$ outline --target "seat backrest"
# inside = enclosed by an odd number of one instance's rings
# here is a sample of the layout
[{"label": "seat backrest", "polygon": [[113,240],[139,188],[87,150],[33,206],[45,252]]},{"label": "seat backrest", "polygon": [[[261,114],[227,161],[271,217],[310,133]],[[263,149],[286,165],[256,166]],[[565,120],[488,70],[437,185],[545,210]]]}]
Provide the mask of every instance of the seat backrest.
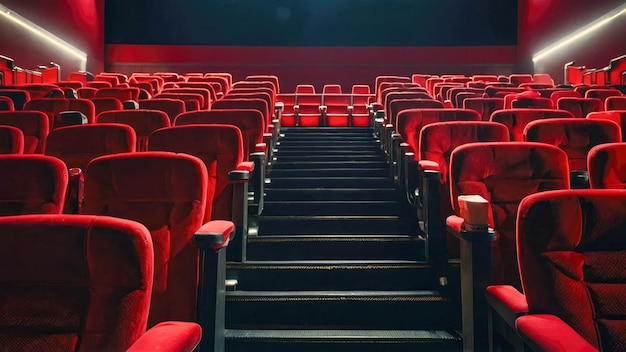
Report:
[{"label": "seat backrest", "polygon": [[24,105],[24,110],[32,110],[45,112],[48,116],[49,120],[49,126],[50,130],[64,125],[63,121],[60,114],[65,111],[78,111],[84,114],[87,119],[88,123],[94,123],[95,117],[95,107],[94,103],[87,99],[76,99],[54,98],[43,98],[39,99],[32,99]]},{"label": "seat backrest", "polygon": [[[171,88],[200,88],[209,90],[211,99],[212,103],[217,100],[217,91],[221,90],[220,84],[216,82],[176,82],[174,87],[168,87]],[[164,89],[169,88],[164,86]]]},{"label": "seat backrest", "polygon": [[504,98],[476,98],[468,98],[463,100],[463,108],[473,110],[478,112],[481,116],[481,121],[490,121],[491,116],[493,112],[504,109]]},{"label": "seat backrest", "polygon": [[496,230],[497,239],[492,248],[492,257],[493,279],[496,284],[512,284],[521,290],[517,266],[515,236],[518,203],[525,197],[534,193],[558,189],[569,189],[569,169],[565,152],[551,145],[528,142],[509,142],[503,143],[493,142],[491,143],[475,143],[462,145],[452,152],[450,163],[451,200],[454,212],[460,216],[458,195],[479,195],[489,201],[489,225]]},{"label": "seat backrest", "polygon": [[340,84],[325,84],[323,87],[323,94],[341,94],[342,92],[342,88]]},{"label": "seat backrest", "polygon": [[596,146],[589,151],[588,156],[588,167],[590,188],[602,189],[606,188],[615,189],[626,189],[626,143],[609,143]]},{"label": "seat backrest", "polygon": [[211,90],[204,88],[167,88],[162,91],[162,93],[167,93],[198,94],[202,95],[203,97],[202,103],[200,109],[203,110],[207,110],[211,108],[212,101]]},{"label": "seat backrest", "polygon": [[474,97],[481,97],[484,93],[484,89],[480,88],[458,87],[449,90],[448,94],[450,102],[452,103],[454,107],[461,108],[463,104],[457,98],[459,94],[466,93],[470,93],[473,95],[466,95],[466,98],[471,96]]},{"label": "seat backrest", "polygon": [[0,96],[0,111],[14,111],[15,109],[14,103],[12,99],[9,97],[4,96]]},{"label": "seat backrest", "polygon": [[254,89],[263,88],[270,89],[273,93],[275,96],[276,92],[276,88],[273,82],[269,81],[241,81],[234,83],[231,89],[241,88],[250,89]]},{"label": "seat backrest", "polygon": [[397,121],[397,117],[400,112],[404,110],[413,109],[443,109],[443,104],[440,102],[432,99],[412,98],[405,98],[397,98],[390,101],[387,108],[388,114],[385,115],[387,119],[385,122],[389,124],[395,125]]},{"label": "seat backrest", "polygon": [[81,87],[83,88],[79,88],[76,90],[79,97],[80,98],[85,99],[89,99],[94,98],[96,93],[98,89],[97,88],[89,87]]},{"label": "seat backrest", "polygon": [[137,137],[137,142],[136,151],[146,151],[148,138],[152,132],[162,128],[171,126],[169,118],[165,112],[157,110],[152,110],[138,109],[136,110],[129,110],[107,111],[100,114],[97,119],[97,123],[119,123],[131,126],[134,130]]},{"label": "seat backrest", "polygon": [[165,98],[168,99],[177,99],[181,100],[185,102],[185,110],[188,111],[200,110],[200,109],[204,104],[204,97],[202,94],[192,93],[161,93],[153,97],[159,99]]},{"label": "seat backrest", "polygon": [[5,125],[1,125],[2,122],[0,120],[0,154],[23,154],[24,150],[24,135],[21,129],[13,126]]},{"label": "seat backrest", "polygon": [[97,98],[95,97],[90,99],[94,105],[95,109],[95,115],[97,116],[101,113],[105,111],[118,110],[123,110],[123,106],[122,101],[116,98],[110,97],[99,97]]},{"label": "seat backrest", "polygon": [[19,89],[8,88],[0,89],[0,96],[8,97],[12,100],[15,110],[22,110],[25,103],[31,99],[30,94],[27,90]]},{"label": "seat backrest", "polygon": [[589,113],[593,112],[604,111],[604,104],[602,100],[597,98],[584,98],[562,97],[557,102],[557,108],[562,110],[566,110],[572,112],[575,117],[586,117]]},{"label": "seat backrest", "polygon": [[529,313],[553,314],[559,318],[600,351],[623,351],[626,334],[623,302],[626,298],[626,242],[623,235],[626,231],[626,209],[624,205],[626,190],[575,190],[547,192],[530,196],[520,203],[517,239],[520,272]]},{"label": "seat backrest", "polygon": [[3,337],[0,341],[0,350],[81,351],[125,351],[145,332],[153,280],[153,248],[149,233],[143,225],[128,220],[106,217],[70,215],[23,215],[0,218],[0,284],[3,288],[1,296],[4,311],[0,316],[0,323],[3,327]]},{"label": "seat backrest", "polygon": [[553,102],[554,106],[558,106],[558,100],[562,98],[568,97],[575,98],[581,98],[581,94],[573,90],[556,90],[558,91],[554,91],[550,94],[550,98]]},{"label": "seat backrest", "polygon": [[603,89],[597,88],[599,89],[590,89],[586,91],[584,97],[587,98],[597,98],[605,102],[608,97],[616,96],[621,98],[622,94],[619,90],[612,88],[607,88]]},{"label": "seat backrest", "polygon": [[49,118],[44,112],[36,111],[14,111],[12,112],[0,112],[0,125],[12,126],[20,129],[24,136],[24,148],[23,150],[25,154],[42,154],[45,148],[46,139],[50,129],[49,126]]},{"label": "seat backrest", "polygon": [[620,126],[621,130],[621,141],[626,141],[626,109],[624,110],[618,110],[608,111],[594,112],[587,114],[587,119],[603,119],[610,120],[616,123]]},{"label": "seat backrest", "polygon": [[112,216],[136,221],[144,225],[151,233],[154,251],[154,275],[153,288],[148,325],[152,326],[160,321],[172,320],[195,321],[196,313],[198,269],[198,250],[191,242],[192,235],[201,226],[205,210],[209,175],[203,162],[197,158],[189,155],[164,152],[146,152],[144,153],[124,153],[99,157],[90,162],[84,175],[84,195],[83,214]]},{"label": "seat backrest", "polygon": [[554,105],[551,99],[547,98],[539,97],[531,97],[533,98],[525,97],[521,97],[512,100],[511,105],[512,108],[526,108],[549,109],[554,109]]},{"label": "seat backrest", "polygon": [[60,159],[42,155],[10,154],[2,154],[0,158],[0,180],[0,216],[31,214],[60,214],[63,209],[68,183],[68,171],[65,164]]},{"label": "seat backrest", "polygon": [[263,115],[265,119],[265,132],[268,132],[268,127],[271,123],[271,117],[268,105],[266,100],[258,98],[234,98],[230,99],[222,99],[213,104],[213,110],[221,110],[244,109],[252,109],[260,111]]},{"label": "seat backrest", "polygon": [[533,82],[538,83],[546,84],[550,85],[554,85],[554,81],[551,76],[550,74],[544,73],[535,73],[533,76]]},{"label": "seat backrest", "polygon": [[103,123],[99,124],[68,126],[59,128],[52,131],[48,136],[46,145],[45,154],[62,160],[68,168],[78,168],[85,170],[89,162],[99,156],[119,153],[132,152],[136,151],[136,136],[135,132],[131,126],[125,124],[111,123]]},{"label": "seat backrest", "polygon": [[423,127],[431,123],[449,121],[480,121],[480,116],[474,110],[457,109],[423,108],[425,109],[411,109],[403,110],[398,113],[395,128],[395,132],[402,136],[402,140],[408,144],[412,152],[417,156],[419,155],[419,139],[420,133]]},{"label": "seat backrest", "polygon": [[277,76],[273,75],[249,75],[251,76],[246,76],[245,80],[248,81],[269,81],[273,83],[274,84],[275,92],[276,94],[280,94],[280,89],[279,80]]},{"label": "seat backrest", "polygon": [[352,86],[352,91],[351,91],[353,95],[356,94],[362,94],[369,95],[371,94],[371,90],[369,85],[362,85],[356,84]]},{"label": "seat backrest", "polygon": [[523,132],[526,125],[532,121],[551,118],[573,118],[574,116],[571,112],[562,110],[544,109],[523,109],[512,109],[498,110],[492,113],[490,121],[504,124],[509,130],[511,141],[523,141]]},{"label": "seat backrest", "polygon": [[176,117],[182,113],[186,112],[185,107],[185,102],[179,99],[161,98],[154,98],[156,99],[142,100],[139,101],[139,105],[140,109],[157,110],[165,112],[168,116],[170,120],[170,124],[173,125]]},{"label": "seat backrest", "polygon": [[525,88],[511,87],[489,86],[488,85],[485,89],[485,93],[486,93],[488,97],[500,97],[504,98],[506,95],[516,93],[522,93],[527,91]]},{"label": "seat backrest", "polygon": [[257,143],[263,143],[263,136],[265,129],[265,123],[263,115],[260,111],[252,109],[233,109],[219,110],[215,109],[210,111],[198,111],[181,114],[176,120],[174,126],[180,126],[194,124],[212,124],[233,125],[240,129],[242,134],[244,151],[243,149],[244,160],[249,160],[249,154],[255,151]]},{"label": "seat backrest", "polygon": [[315,94],[315,88],[313,85],[307,84],[299,84],[296,86],[295,93],[298,94]]},{"label": "seat backrest", "polygon": [[510,75],[509,76],[509,80],[513,85],[518,86],[521,84],[526,83],[532,83],[533,81],[533,76],[529,74],[512,74]]},{"label": "seat backrest", "polygon": [[605,109],[608,110],[626,110],[626,96],[611,96],[613,97],[608,97],[605,101]]},{"label": "seat backrest", "polygon": [[390,118],[390,102],[397,99],[411,99],[434,100],[428,94],[422,91],[394,91],[386,90],[381,93],[381,99],[383,99],[383,104],[385,111],[385,116]]},{"label": "seat backrest", "polygon": [[157,131],[149,138],[149,151],[170,151],[194,155],[203,161],[213,178],[208,182],[213,189],[206,191],[215,196],[207,197],[209,210],[204,213],[204,222],[211,220],[232,220],[233,194],[233,185],[229,182],[228,173],[237,169],[238,165],[244,160],[243,151],[243,138],[241,132],[235,125],[185,125],[167,128]]},{"label": "seat backrest", "polygon": [[187,82],[199,82],[218,83],[220,88],[216,93],[226,94],[230,89],[233,81],[229,82],[228,78],[223,76],[217,75],[212,75],[208,74],[203,77],[189,77]]},{"label": "seat backrest", "polygon": [[577,119],[566,118],[555,118],[551,119],[531,121],[524,129],[524,141],[545,143],[553,145],[565,151],[568,157],[569,167],[571,171],[578,170],[587,171],[587,156],[590,149],[600,144],[606,143],[621,142],[621,136],[620,127],[614,122],[607,120]]}]

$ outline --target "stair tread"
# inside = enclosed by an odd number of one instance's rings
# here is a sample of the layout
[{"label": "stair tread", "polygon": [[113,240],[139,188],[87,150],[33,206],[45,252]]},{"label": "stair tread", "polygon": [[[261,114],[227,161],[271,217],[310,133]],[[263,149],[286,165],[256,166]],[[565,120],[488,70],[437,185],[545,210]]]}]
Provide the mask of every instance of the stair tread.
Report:
[{"label": "stair tread", "polygon": [[393,298],[402,297],[415,298],[419,297],[430,298],[435,298],[438,300],[447,300],[438,291],[432,290],[389,291],[373,290],[368,290],[356,291],[230,291],[225,294],[228,298],[237,297],[272,297],[295,298],[317,298],[321,297],[326,298],[348,299]]},{"label": "stair tread", "polygon": [[346,339],[354,340],[371,339],[382,340],[380,339],[397,340],[459,340],[459,337],[454,333],[443,330],[246,330],[226,329],[225,334],[227,339],[243,338],[248,339],[283,339],[288,340],[292,339],[307,340],[320,340],[324,341]]}]

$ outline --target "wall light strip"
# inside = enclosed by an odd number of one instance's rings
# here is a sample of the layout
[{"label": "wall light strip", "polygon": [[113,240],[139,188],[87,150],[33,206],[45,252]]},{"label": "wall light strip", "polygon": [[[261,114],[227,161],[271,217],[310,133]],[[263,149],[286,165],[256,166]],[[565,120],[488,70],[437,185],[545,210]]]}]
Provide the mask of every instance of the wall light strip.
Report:
[{"label": "wall light strip", "polygon": [[46,30],[1,4],[0,5],[0,16],[7,19],[20,26],[34,35],[61,49],[67,53],[80,60],[86,62],[87,58],[87,54],[68,43]]},{"label": "wall light strip", "polygon": [[552,45],[534,54],[532,61],[536,63],[538,61],[579,40],[613,21],[622,15],[626,14],[626,6],[622,6],[585,26],[568,36],[558,41]]}]

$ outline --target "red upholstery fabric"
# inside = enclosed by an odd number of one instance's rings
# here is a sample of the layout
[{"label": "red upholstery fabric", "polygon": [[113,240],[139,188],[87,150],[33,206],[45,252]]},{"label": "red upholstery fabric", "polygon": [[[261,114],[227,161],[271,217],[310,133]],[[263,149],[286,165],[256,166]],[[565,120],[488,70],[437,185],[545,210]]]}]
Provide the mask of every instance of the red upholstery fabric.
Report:
[{"label": "red upholstery fabric", "polygon": [[449,121],[478,121],[480,118],[477,112],[472,110],[458,109],[408,109],[400,112],[397,117],[396,133],[400,134],[404,142],[408,143],[410,149],[416,156],[420,155],[419,151],[420,141],[419,143],[420,132],[423,127],[431,123]]},{"label": "red upholstery fabric", "polygon": [[556,118],[552,119],[531,121],[524,129],[524,141],[545,143],[553,145],[565,151],[568,156],[570,170],[587,170],[587,155],[590,149],[599,144],[617,142],[621,141],[620,127],[614,122],[607,120],[575,119],[566,118]]},{"label": "red upholstery fabric", "polygon": [[616,89],[602,89],[598,88],[596,89],[592,88],[592,89],[587,90],[584,97],[587,98],[597,98],[605,102],[608,97],[617,96],[619,97],[622,96],[622,92]]},{"label": "red upholstery fabric", "polygon": [[271,123],[271,117],[268,104],[266,100],[256,98],[244,99],[236,98],[238,99],[223,99],[218,101],[214,103],[212,109],[228,110],[237,109],[254,109],[262,112],[266,122],[265,127],[266,128],[265,132],[269,132],[269,126]]},{"label": "red upholstery fabric", "polygon": [[159,99],[179,99],[185,102],[185,107],[186,111],[200,110],[200,107],[204,105],[204,96],[200,94],[192,93],[161,93],[154,96],[154,98]]},{"label": "red upholstery fabric", "polygon": [[219,124],[236,126],[241,132],[243,140],[243,156],[244,160],[249,160],[249,154],[256,151],[256,145],[263,142],[263,134],[265,129],[264,124],[265,122],[261,112],[257,110],[248,109],[232,110],[214,110],[208,111],[199,111],[182,114],[175,121],[176,126],[195,124]]},{"label": "red upholstery fabric", "polygon": [[233,88],[228,94],[224,96],[222,100],[239,99],[261,99],[265,101],[267,105],[267,111],[265,115],[268,123],[269,125],[274,114],[274,109],[276,100],[276,96],[272,90],[268,88],[258,88],[254,89],[242,88]]},{"label": "red upholstery fabric", "polygon": [[499,110],[504,109],[504,98],[468,98],[463,101],[463,108],[477,111],[481,116],[481,121],[490,121],[490,118],[493,112]]},{"label": "red upholstery fabric", "polygon": [[185,102],[179,99],[159,98],[154,98],[156,99],[142,100],[139,101],[139,105],[140,109],[155,110],[159,110],[164,112],[168,115],[171,125],[173,125],[176,118],[179,114],[186,112],[185,107]]},{"label": "red upholstery fabric", "polygon": [[22,154],[24,151],[24,135],[22,131],[18,128],[13,126],[4,125],[0,125],[0,154]]},{"label": "red upholstery fabric", "polygon": [[323,94],[342,94],[342,89],[341,85],[337,84],[325,84],[323,88]]},{"label": "red upholstery fabric", "polygon": [[123,124],[104,123],[102,124],[69,126],[56,129],[48,135],[45,154],[51,156],[61,159],[65,163],[68,168],[78,168],[85,170],[89,162],[95,158],[104,155],[129,152],[134,152],[136,148],[136,136],[134,130],[130,126]]},{"label": "red upholstery fabric", "polygon": [[350,121],[351,113],[348,108],[351,106],[351,96],[346,94],[330,93],[324,93],[323,98],[323,103],[326,108],[325,114],[327,126],[342,127],[348,126],[352,124],[352,121]]},{"label": "red upholstery fabric", "polygon": [[94,98],[96,93],[98,89],[93,87],[83,87],[77,89],[77,93],[79,97],[80,98],[85,99],[89,99]]},{"label": "red upholstery fabric", "polygon": [[46,140],[49,130],[49,121],[48,117],[45,113],[37,111],[15,111],[11,112],[0,112],[0,125],[4,125],[16,127],[21,130],[24,136],[24,146],[23,150],[25,154],[42,154],[45,148]]},{"label": "red upholstery fabric", "polygon": [[558,100],[562,98],[568,97],[575,98],[581,98],[581,94],[577,92],[572,90],[560,90],[551,93],[550,98],[553,102],[554,106],[558,106]]},{"label": "red upholstery fabric", "polygon": [[28,214],[60,214],[63,209],[68,183],[68,174],[66,166],[61,160],[49,156],[37,155],[4,154],[0,156],[0,178],[0,216]]},{"label": "red upholstery fabric", "polygon": [[298,126],[321,126],[322,124],[320,111],[320,107],[322,104],[322,94],[307,94],[297,93],[297,105],[298,107],[296,115],[296,121]]},{"label": "red upholstery fabric", "polygon": [[27,101],[31,99],[30,94],[27,90],[15,88],[2,88],[0,91],[0,96],[7,97],[11,99],[16,110],[22,110],[24,105]]},{"label": "red upholstery fabric", "polygon": [[603,119],[610,120],[618,124],[621,128],[621,141],[626,141],[626,109],[624,110],[605,111],[599,112],[593,112],[588,114],[587,117],[589,119]]},{"label": "red upholstery fabric", "polygon": [[196,315],[198,264],[198,249],[190,242],[194,232],[201,227],[205,209],[209,175],[203,161],[190,155],[161,152],[146,152],[144,153],[126,153],[104,156],[95,159],[89,164],[85,173],[85,198],[83,209],[83,214],[108,215],[138,221],[147,227],[150,232],[154,246],[155,275],[149,320],[149,326],[168,320],[195,321]]},{"label": "red upholstery fabric", "polygon": [[0,96],[0,111],[14,111],[15,109],[13,100],[11,98],[4,96]]},{"label": "red upholstery fabric", "polygon": [[235,125],[187,125],[173,127],[159,130],[150,137],[149,150],[154,151],[160,150],[191,154],[201,159],[209,171],[209,188],[206,192],[215,197],[207,197],[207,201],[212,201],[212,208],[204,212],[204,222],[211,220],[232,220],[233,188],[227,177],[229,172],[237,169],[238,165],[243,162],[243,140],[241,132]]},{"label": "red upholstery fabric", "polygon": [[133,100],[137,101],[139,98],[139,88],[135,87],[126,88],[112,87],[110,88],[101,88],[95,93],[95,97],[113,97],[118,99],[121,101]]},{"label": "red upholstery fabric", "polygon": [[532,75],[528,74],[512,74],[509,76],[509,80],[513,85],[518,86],[521,84],[526,83],[532,83],[533,79]]},{"label": "red upholstery fabric", "polygon": [[387,108],[387,113],[385,114],[387,119],[388,120],[384,122],[394,125],[394,127],[397,122],[397,117],[400,112],[404,110],[413,109],[436,109],[440,108],[443,109],[444,105],[440,102],[432,99],[414,98],[397,98],[389,101]]},{"label": "red upholstery fabric", "polygon": [[136,110],[130,110],[108,111],[99,115],[97,119],[97,123],[119,123],[131,126],[135,131],[137,138],[137,151],[147,151],[147,142],[151,133],[161,128],[168,127],[170,126],[170,122],[169,118],[165,112],[157,110],[150,110],[138,109]]},{"label": "red upholstery fabric", "polygon": [[124,351],[145,332],[153,274],[153,248],[149,232],[139,223],[118,218],[70,215],[25,215],[0,218],[0,284],[3,288],[0,292],[1,309],[0,324],[3,328],[0,334],[0,350],[7,351]]},{"label": "red upholstery fabric", "polygon": [[521,290],[515,254],[515,230],[518,204],[527,195],[548,190],[569,189],[569,169],[565,152],[551,145],[528,142],[512,142],[502,143],[494,142],[492,143],[476,143],[463,145],[453,150],[450,161],[450,195],[454,213],[461,215],[457,199],[459,195],[479,195],[489,201],[489,225],[496,230],[497,238],[492,247],[494,284],[511,284]]},{"label": "red upholstery fabric", "polygon": [[352,119],[352,126],[362,127],[366,127],[370,125],[370,121],[368,108],[369,100],[372,96],[368,94],[352,94],[352,104],[353,108]]},{"label": "red upholstery fabric", "polygon": [[277,102],[283,103],[283,109],[280,122],[281,126],[296,126],[294,106],[296,105],[296,94],[281,94],[277,96]]},{"label": "red upholstery fabric", "polygon": [[105,111],[122,110],[124,109],[123,103],[119,99],[111,97],[95,97],[90,99],[94,105],[95,109],[95,116],[97,116],[101,113]]},{"label": "red upholstery fabric", "polygon": [[363,94],[368,95],[371,93],[369,85],[362,85],[356,84],[352,86],[352,94]]},{"label": "red upholstery fabric", "polygon": [[24,105],[24,110],[30,110],[41,111],[47,113],[49,118],[49,126],[50,130],[64,126],[60,118],[60,113],[66,111],[79,111],[87,117],[88,123],[93,123],[95,119],[95,106],[90,100],[86,99],[45,98],[39,99],[32,99]]},{"label": "red upholstery fabric", "polygon": [[530,313],[549,314],[557,316],[595,347],[603,351],[624,351],[626,347],[626,309],[622,303],[626,298],[626,259],[626,243],[623,234],[626,229],[626,190],[577,190],[566,192],[549,192],[528,197],[520,203],[517,238],[520,273]]},{"label": "red upholstery fabric", "polygon": [[535,73],[533,76],[533,82],[537,83],[541,83],[545,84],[554,85],[554,81],[551,76],[550,74],[542,73]]},{"label": "red upholstery fabric", "polygon": [[245,80],[248,81],[268,81],[273,83],[274,87],[275,93],[278,94],[280,93],[280,89],[279,80],[277,76],[273,75],[249,75],[251,76],[246,76]]},{"label": "red upholstery fabric", "polygon": [[511,102],[511,108],[528,108],[549,109],[553,109],[554,105],[551,99],[547,98],[539,97],[527,98],[529,97],[518,97]]},{"label": "red upholstery fabric", "polygon": [[522,293],[512,286],[508,285],[494,285],[487,287],[486,292],[485,292],[488,303],[509,326],[514,327],[516,318],[527,313],[528,311],[528,305],[525,297]]},{"label": "red upholstery fabric", "polygon": [[[218,99],[217,95],[217,91],[221,91],[221,85],[216,82],[176,82],[176,86],[179,88],[200,88],[209,90],[210,94],[211,101],[215,101]],[[175,88],[174,86],[169,88]]]},{"label": "red upholstery fabric", "polygon": [[313,85],[303,84],[299,84],[296,86],[295,93],[298,94],[315,94],[315,88]]},{"label": "red upholstery fabric", "polygon": [[178,94],[176,93],[187,94],[187,93],[194,94],[199,94],[203,96],[203,100],[200,109],[203,110],[207,110],[211,108],[212,101],[213,101],[210,90],[205,88],[169,88],[161,91],[166,94],[171,93]]},{"label": "red upholstery fabric", "polygon": [[605,104],[605,110],[626,110],[626,96],[620,96],[622,97],[613,96],[615,97],[610,97],[606,99]]},{"label": "red upholstery fabric", "polygon": [[604,111],[604,105],[603,101],[597,98],[571,98],[565,97],[559,99],[557,103],[558,109],[566,110],[572,112],[575,117],[586,117],[590,112]]},{"label": "red upholstery fabric", "polygon": [[626,189],[626,143],[610,143],[597,146],[591,149],[588,154],[588,166],[590,187],[602,189],[606,188],[615,189]]},{"label": "red upholstery fabric", "polygon": [[449,89],[447,99],[452,103],[454,107],[461,108],[463,104],[456,98],[461,94],[466,93],[464,98],[473,97],[481,97],[484,93],[484,89],[478,88],[460,87]]},{"label": "red upholstery fabric", "polygon": [[524,141],[523,131],[527,124],[536,120],[554,118],[574,118],[573,114],[567,111],[563,111],[548,109],[508,109],[496,111],[491,115],[490,121],[504,124],[509,129],[510,139],[512,141]]},{"label": "red upholstery fabric", "polygon": [[[438,170],[441,174],[441,184],[440,191],[441,199],[440,206],[442,218],[442,223],[447,216],[454,214],[450,200],[449,169],[450,155],[455,148],[463,144],[479,142],[508,142],[508,132],[505,126],[501,124],[491,122],[475,121],[452,121],[447,122],[432,123],[423,127],[419,138],[420,142],[419,150],[420,168],[423,169],[423,165],[421,161],[428,161],[435,162],[438,166]],[[451,235],[447,237],[448,243],[448,254],[453,257],[459,257],[459,244],[456,238]]]},{"label": "red upholstery fabric", "polygon": [[200,341],[202,336],[202,330],[199,324],[183,322],[164,322],[156,325],[148,331],[137,340],[133,344],[126,352],[174,352],[193,351]]},{"label": "red upholstery fabric", "polygon": [[518,331],[527,344],[534,351],[559,352],[559,351],[584,352],[598,352],[598,349],[593,346],[568,325],[556,316],[547,314],[533,314],[521,317],[516,320],[515,324]]}]

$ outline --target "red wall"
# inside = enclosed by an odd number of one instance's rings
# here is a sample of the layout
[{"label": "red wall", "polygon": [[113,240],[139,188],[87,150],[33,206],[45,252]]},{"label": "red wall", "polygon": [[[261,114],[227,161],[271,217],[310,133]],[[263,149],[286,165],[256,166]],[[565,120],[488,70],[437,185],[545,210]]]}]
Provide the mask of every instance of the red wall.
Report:
[{"label": "red wall", "polygon": [[[541,50],[578,29],[592,22],[620,6],[624,6],[624,0],[519,0],[518,59],[518,66],[529,70],[533,68],[531,60],[532,54]],[[557,83],[563,82],[563,65],[570,61],[574,61],[579,65],[584,65],[591,68],[598,68],[606,66],[612,58],[626,54],[626,14],[589,36],[538,62],[534,67],[535,72],[546,72],[551,74]]]},{"label": "red wall", "polygon": [[[3,0],[2,4],[43,28],[88,54],[87,69],[94,72],[101,72],[104,67],[104,41],[103,30],[104,0],[59,0],[47,2],[18,0]],[[80,61],[46,42],[34,35],[0,16],[0,54],[13,58],[16,65],[26,68],[31,68],[54,61],[62,66],[62,78],[66,79],[68,72],[80,70]]]}]

